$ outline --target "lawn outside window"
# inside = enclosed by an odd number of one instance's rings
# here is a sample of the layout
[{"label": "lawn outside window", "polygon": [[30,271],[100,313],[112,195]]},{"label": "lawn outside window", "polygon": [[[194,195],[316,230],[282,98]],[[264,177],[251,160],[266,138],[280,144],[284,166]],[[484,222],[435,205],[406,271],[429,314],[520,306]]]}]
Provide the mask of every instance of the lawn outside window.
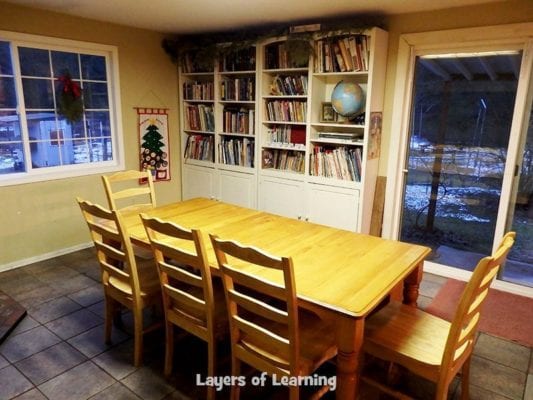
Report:
[{"label": "lawn outside window", "polygon": [[[10,185],[106,172],[122,168],[124,159],[121,132],[118,67],[118,53],[116,47],[91,43],[0,31],[0,186]],[[65,112],[66,92],[74,93],[78,108],[77,112]],[[68,100],[66,110],[72,111],[73,100]]]}]

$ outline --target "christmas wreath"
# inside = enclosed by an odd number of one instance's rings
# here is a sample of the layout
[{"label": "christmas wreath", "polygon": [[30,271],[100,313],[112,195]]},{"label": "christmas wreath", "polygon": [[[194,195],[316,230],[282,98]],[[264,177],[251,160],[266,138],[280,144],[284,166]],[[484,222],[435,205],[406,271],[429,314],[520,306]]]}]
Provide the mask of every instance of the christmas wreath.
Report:
[{"label": "christmas wreath", "polygon": [[70,73],[68,71],[58,78],[59,84],[59,98],[57,110],[59,114],[65,117],[71,123],[79,121],[83,115],[83,109],[82,90],[78,83],[72,80]]}]

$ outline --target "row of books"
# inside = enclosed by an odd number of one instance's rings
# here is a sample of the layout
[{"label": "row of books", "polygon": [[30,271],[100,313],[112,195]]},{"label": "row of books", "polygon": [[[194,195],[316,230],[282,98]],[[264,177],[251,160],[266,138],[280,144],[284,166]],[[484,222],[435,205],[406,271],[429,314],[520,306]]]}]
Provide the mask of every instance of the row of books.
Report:
[{"label": "row of books", "polygon": [[305,146],[306,136],[306,131],[305,126],[279,125],[272,125],[267,128],[267,141],[269,144],[276,145],[278,144],[283,145],[300,145]]},{"label": "row of books", "polygon": [[305,122],[307,113],[307,104],[305,101],[287,100],[272,100],[266,102],[268,121],[295,122]]},{"label": "row of books", "polygon": [[304,172],[305,158],[304,152],[281,149],[262,149],[262,167],[265,169],[274,169],[290,171],[302,173]]},{"label": "row of books", "polygon": [[227,78],[223,79],[220,84],[220,90],[221,100],[230,101],[255,101],[255,78],[248,77],[250,78],[237,78],[233,79]]},{"label": "row of books", "polygon": [[251,71],[255,70],[256,66],[256,49],[254,46],[250,46],[250,47],[242,49],[235,50],[229,53],[224,55],[221,59],[219,63],[219,70],[224,72],[241,71]]},{"label": "row of books", "polygon": [[314,66],[315,72],[339,72],[362,71],[368,71],[370,55],[369,54],[369,37],[365,35],[352,35],[341,37],[320,39],[315,42],[315,54],[316,54]]},{"label": "row of books", "polygon": [[291,58],[285,42],[281,42],[279,43],[273,43],[265,47],[265,69],[276,69],[299,68],[304,68],[308,65],[302,61],[299,65],[295,60],[291,60]]},{"label": "row of books", "polygon": [[361,180],[361,160],[362,156],[360,147],[355,148],[342,146],[333,148],[331,147],[315,146],[313,152],[310,156],[310,175],[314,176],[318,176],[358,182]]},{"label": "row of books", "polygon": [[223,111],[223,132],[228,133],[234,133],[247,134],[254,135],[255,131],[254,127],[255,115],[255,110],[253,109],[239,108],[225,107]]},{"label": "row of books", "polygon": [[191,159],[207,161],[214,162],[214,144],[213,146],[214,137],[211,135],[188,135],[187,141],[184,153],[184,159]]},{"label": "row of books", "polygon": [[254,141],[247,138],[233,138],[231,139],[223,139],[219,145],[219,162],[223,164],[247,167],[254,167]]},{"label": "row of books", "polygon": [[271,90],[271,95],[307,95],[308,79],[306,75],[277,75],[272,79]]},{"label": "row of books", "polygon": [[183,83],[183,98],[186,100],[203,100],[212,101],[214,98],[214,86],[213,82],[209,81],[191,81]]},{"label": "row of books", "polygon": [[192,105],[190,104],[185,106],[185,114],[187,122],[188,129],[192,130],[208,132],[215,132],[215,125],[213,107],[208,105],[202,104]]}]

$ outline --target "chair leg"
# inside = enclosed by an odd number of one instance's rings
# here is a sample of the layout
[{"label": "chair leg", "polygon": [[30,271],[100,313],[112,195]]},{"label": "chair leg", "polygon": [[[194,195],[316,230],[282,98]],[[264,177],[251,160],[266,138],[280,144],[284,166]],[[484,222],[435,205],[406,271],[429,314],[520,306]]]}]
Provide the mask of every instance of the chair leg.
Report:
[{"label": "chair leg", "polygon": [[448,381],[448,383],[440,385],[437,385],[435,396],[435,400],[447,400],[448,395],[449,383]]},{"label": "chair leg", "polygon": [[[232,355],[232,376],[240,376],[240,360],[236,358],[236,357]],[[231,400],[238,400],[240,396],[240,388],[241,387],[236,384],[231,386],[231,392],[230,396]]]},{"label": "chair leg", "polygon": [[462,367],[461,386],[461,400],[468,400],[469,398],[469,382],[470,368],[471,356],[467,358]]},{"label": "chair leg", "polygon": [[[207,376],[213,377],[215,376],[216,354],[216,343],[213,341],[207,341],[208,351],[208,365]],[[215,386],[207,386],[207,400],[214,400],[215,396]]]},{"label": "chair leg", "polygon": [[139,367],[142,363],[143,338],[143,318],[142,309],[134,307],[133,311],[134,319],[134,366]]},{"label": "chair leg", "polygon": [[290,400],[299,400],[299,386],[295,385],[296,386],[290,386],[289,389],[289,396]]},{"label": "chair leg", "polygon": [[172,371],[172,367],[174,350],[174,328],[172,323],[166,321],[165,328],[166,341],[165,352],[165,357],[164,376],[169,377]]},{"label": "chair leg", "polygon": [[111,344],[111,339],[113,320],[114,319],[116,303],[115,300],[108,296],[105,296],[105,321],[104,338],[106,344]]}]

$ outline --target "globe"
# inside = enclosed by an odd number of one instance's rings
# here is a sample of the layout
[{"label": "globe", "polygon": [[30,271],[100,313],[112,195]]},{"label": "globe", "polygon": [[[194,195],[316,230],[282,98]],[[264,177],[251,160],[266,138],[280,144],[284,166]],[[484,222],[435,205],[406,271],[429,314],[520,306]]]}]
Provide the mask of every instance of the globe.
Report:
[{"label": "globe", "polygon": [[333,109],[340,115],[347,118],[352,118],[356,116],[362,111],[364,104],[364,93],[361,87],[356,83],[346,83],[343,81],[339,81],[336,85],[332,92],[331,101]]}]

